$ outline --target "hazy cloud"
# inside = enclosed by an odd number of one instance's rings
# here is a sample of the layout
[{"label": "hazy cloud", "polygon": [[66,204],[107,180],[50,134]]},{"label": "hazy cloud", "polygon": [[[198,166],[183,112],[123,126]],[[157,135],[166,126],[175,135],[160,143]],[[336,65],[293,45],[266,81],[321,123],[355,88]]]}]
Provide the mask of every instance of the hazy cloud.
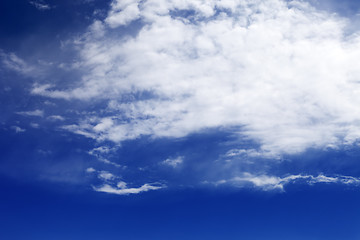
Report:
[{"label": "hazy cloud", "polygon": [[59,115],[52,115],[46,118],[50,119],[48,120],[57,121],[64,121],[65,119],[65,118]]},{"label": "hazy cloud", "polygon": [[29,76],[33,76],[34,74],[34,67],[31,66],[22,59],[15,54],[13,53],[6,53],[2,50],[0,48],[0,58],[2,65],[8,69],[12,70],[24,75]]},{"label": "hazy cloud", "polygon": [[30,116],[43,117],[44,115],[44,111],[42,110],[36,109],[38,110],[29,111],[25,111],[17,112],[17,114],[25,116]]},{"label": "hazy cloud", "polygon": [[43,11],[45,10],[49,10],[53,8],[53,7],[48,4],[47,4],[42,1],[30,1],[29,3],[34,6],[39,10]]},{"label": "hazy cloud", "polygon": [[22,127],[16,126],[12,126],[11,128],[17,133],[25,132],[27,130],[20,128]]}]

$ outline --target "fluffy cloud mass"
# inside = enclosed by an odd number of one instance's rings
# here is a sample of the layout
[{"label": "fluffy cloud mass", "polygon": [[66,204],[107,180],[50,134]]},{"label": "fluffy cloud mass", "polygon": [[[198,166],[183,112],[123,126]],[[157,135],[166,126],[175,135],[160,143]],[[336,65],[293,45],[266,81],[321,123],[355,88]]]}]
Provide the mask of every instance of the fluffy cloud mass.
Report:
[{"label": "fluffy cloud mass", "polygon": [[[176,0],[172,1],[158,0],[119,0],[113,2],[106,18],[94,22],[79,43],[80,58],[76,65],[84,71],[83,77],[76,85],[64,90],[51,85],[35,85],[31,93],[56,98],[107,101],[106,116],[93,116],[84,118],[76,124],[63,127],[68,130],[99,140],[110,140],[116,142],[138,138],[145,135],[155,137],[181,137],[206,129],[236,127],[239,134],[258,142],[262,152],[272,156],[299,153],[310,147],[323,148],[329,147],[334,148],[356,142],[360,135],[359,127],[360,117],[360,71],[358,65],[360,54],[360,39],[356,33],[345,34],[347,19],[318,10],[301,1],[263,0],[212,0],[206,1]],[[135,26],[140,29],[134,33]]]}]

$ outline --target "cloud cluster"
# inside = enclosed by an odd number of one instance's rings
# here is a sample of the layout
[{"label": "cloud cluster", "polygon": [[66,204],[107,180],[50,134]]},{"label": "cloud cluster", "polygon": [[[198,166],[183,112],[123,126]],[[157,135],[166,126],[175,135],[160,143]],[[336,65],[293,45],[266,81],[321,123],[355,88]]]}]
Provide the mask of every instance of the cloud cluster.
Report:
[{"label": "cloud cluster", "polygon": [[[360,120],[360,71],[358,65],[360,54],[360,39],[357,34],[344,35],[347,19],[319,11],[302,1],[264,0],[231,1],[221,0],[202,1],[120,0],[112,3],[110,12],[104,21],[96,20],[80,44],[81,65],[84,69],[83,78],[74,89],[63,90],[51,85],[35,85],[31,93],[55,98],[108,101],[108,117],[93,116],[83,119],[76,124],[64,127],[69,130],[101,141],[106,140],[118,142],[146,135],[157,137],[181,137],[205,129],[223,127],[240,127],[239,133],[259,143],[261,147],[260,151],[275,155],[299,153],[310,147],[320,148],[331,147],[335,148],[344,144],[353,144],[360,136],[359,124]],[[129,33],[134,21],[141,21],[141,28],[136,35]]]}]

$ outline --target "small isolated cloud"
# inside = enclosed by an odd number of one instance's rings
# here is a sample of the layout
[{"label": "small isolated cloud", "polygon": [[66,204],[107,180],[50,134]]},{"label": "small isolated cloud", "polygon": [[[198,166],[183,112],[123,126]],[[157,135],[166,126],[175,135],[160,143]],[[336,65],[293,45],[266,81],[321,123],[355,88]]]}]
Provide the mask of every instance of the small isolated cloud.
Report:
[{"label": "small isolated cloud", "polygon": [[52,151],[48,150],[39,149],[37,152],[40,154],[44,155],[48,155],[52,154]]},{"label": "small isolated cloud", "polygon": [[30,123],[30,126],[34,128],[39,128],[40,125],[37,123]]},{"label": "small isolated cloud", "polygon": [[59,115],[52,115],[48,117],[49,120],[56,121],[64,121],[65,119],[65,118]]},{"label": "small isolated cloud", "polygon": [[48,4],[47,4],[42,1],[30,1],[29,3],[34,6],[39,10],[43,11],[45,10],[49,10],[53,8],[53,7]]},{"label": "small isolated cloud", "polygon": [[25,132],[27,130],[20,128],[22,127],[16,126],[12,126],[11,129],[12,129],[17,133]]},{"label": "small isolated cloud", "polygon": [[150,190],[157,190],[165,187],[163,186],[157,186],[149,184],[145,184],[141,186],[136,188],[137,187],[132,188],[128,188],[126,183],[124,182],[119,182],[116,187],[111,186],[108,184],[104,184],[103,186],[99,187],[93,187],[94,190],[100,192],[110,193],[113,194],[122,195],[137,194],[142,192],[146,192]]},{"label": "small isolated cloud", "polygon": [[178,167],[179,165],[183,163],[184,157],[182,156],[180,156],[176,158],[169,158],[165,160],[162,162],[161,163],[161,164],[170,166],[174,168]]},{"label": "small isolated cloud", "polygon": [[36,110],[32,111],[25,111],[17,112],[17,114],[25,116],[32,116],[43,117],[44,115],[44,111],[42,110]]},{"label": "small isolated cloud", "polygon": [[92,173],[97,171],[93,168],[91,167],[89,168],[87,168],[86,171],[88,173]]},{"label": "small isolated cloud", "polygon": [[109,172],[105,171],[100,171],[98,175],[98,178],[102,180],[108,181],[113,180],[117,178],[118,177]]}]

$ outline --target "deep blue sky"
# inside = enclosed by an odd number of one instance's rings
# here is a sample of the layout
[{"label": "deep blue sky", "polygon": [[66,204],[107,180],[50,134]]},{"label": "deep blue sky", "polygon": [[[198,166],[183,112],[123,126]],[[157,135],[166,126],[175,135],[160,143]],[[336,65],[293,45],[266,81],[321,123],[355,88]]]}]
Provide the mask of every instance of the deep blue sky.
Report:
[{"label": "deep blue sky", "polygon": [[[174,239],[319,240],[360,240],[360,184],[359,115],[357,111],[358,72],[357,59],[360,43],[358,38],[360,1],[311,0],[307,6],[287,5],[286,1],[274,0],[274,5],[256,9],[265,1],[260,0],[248,7],[253,13],[246,17],[246,11],[233,12],[228,8],[217,5],[209,16],[206,8],[195,4],[167,6],[167,11],[160,13],[145,4],[152,1],[133,2],[140,12],[135,16],[117,1],[83,0],[76,1],[46,0],[1,0],[0,8],[0,239],[10,240],[31,239]],[[290,15],[288,23],[281,18]],[[272,16],[273,9],[281,14]],[[296,18],[305,22],[297,25]]]}]

